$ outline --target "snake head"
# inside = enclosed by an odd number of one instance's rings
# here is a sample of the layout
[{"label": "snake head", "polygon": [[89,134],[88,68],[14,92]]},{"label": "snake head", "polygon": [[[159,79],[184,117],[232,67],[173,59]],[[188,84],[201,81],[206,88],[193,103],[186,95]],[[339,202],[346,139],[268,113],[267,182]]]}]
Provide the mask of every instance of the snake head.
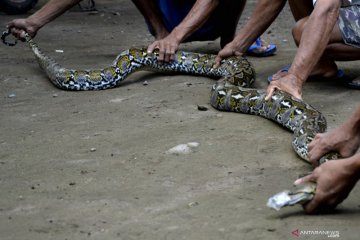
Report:
[{"label": "snake head", "polygon": [[6,40],[6,37],[10,35],[11,35],[11,31],[9,28],[4,31],[3,32],[1,36],[1,39],[4,44],[8,46],[15,46],[17,44],[17,40],[15,38],[14,42],[10,42]]}]

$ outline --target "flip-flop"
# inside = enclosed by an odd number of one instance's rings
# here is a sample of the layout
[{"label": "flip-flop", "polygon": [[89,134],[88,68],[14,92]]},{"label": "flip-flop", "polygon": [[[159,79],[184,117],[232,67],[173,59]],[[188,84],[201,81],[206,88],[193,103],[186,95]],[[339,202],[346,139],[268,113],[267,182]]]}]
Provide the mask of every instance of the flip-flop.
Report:
[{"label": "flip-flop", "polygon": [[264,50],[259,51],[258,49],[264,46],[262,45],[261,41],[261,37],[257,38],[254,44],[250,46],[246,52],[246,53],[248,56],[265,57],[273,55],[276,51],[277,50],[276,45],[272,44],[268,45],[270,46]]},{"label": "flip-flop", "polygon": [[[287,73],[289,71],[290,65],[286,65],[288,66],[284,66],[284,67],[280,69],[280,72],[284,72]],[[273,79],[273,75],[269,76],[268,76],[267,80],[269,84]]]},{"label": "flip-flop", "polygon": [[344,85],[349,88],[353,89],[360,90],[360,77],[359,79],[355,79],[347,80],[344,81]]},{"label": "flip-flop", "polygon": [[[345,74],[343,70],[342,69],[338,69],[336,75],[332,77],[324,77],[317,75],[309,76],[307,80],[314,81],[322,79],[333,80],[339,79],[343,78]],[[288,65],[280,69],[280,72],[288,72],[290,67],[290,65]],[[273,77],[272,75],[267,78],[268,83],[269,83],[273,80],[272,77]],[[358,85],[359,89],[360,89],[360,81]]]}]

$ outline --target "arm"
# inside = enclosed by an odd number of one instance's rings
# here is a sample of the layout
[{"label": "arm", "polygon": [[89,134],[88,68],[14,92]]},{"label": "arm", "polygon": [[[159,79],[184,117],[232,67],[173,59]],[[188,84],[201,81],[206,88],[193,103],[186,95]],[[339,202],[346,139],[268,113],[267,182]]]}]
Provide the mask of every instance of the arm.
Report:
[{"label": "arm", "polygon": [[317,165],[317,161],[325,154],[332,151],[338,151],[342,157],[350,157],[356,152],[360,145],[360,105],[355,111],[351,117],[339,127],[327,133],[317,134],[312,142],[308,145],[309,153],[309,160],[315,165]]},{"label": "arm", "polygon": [[338,160],[334,160],[327,162],[316,168],[312,174],[300,179],[296,180],[294,184],[297,185],[311,181],[317,184],[315,196],[311,201],[304,205],[304,210],[308,213],[312,213],[328,211],[333,209],[344,200],[345,200],[353,188],[356,184],[360,177],[360,154],[357,154],[349,158]]},{"label": "arm", "polygon": [[82,0],[65,0],[61,1],[55,0],[51,0],[42,7],[42,8],[27,18],[25,19],[15,19],[8,23],[7,26],[8,28],[12,29],[12,33],[18,38],[20,38],[24,31],[28,33],[33,37],[35,36],[38,30],[46,24],[50,22],[81,1]]},{"label": "arm", "polygon": [[259,0],[256,5],[253,13],[249,20],[246,24],[234,39],[234,40],[225,46],[218,54],[214,67],[218,67],[222,59],[229,57],[233,55],[241,55],[245,53],[248,48],[271,24],[276,18],[283,8],[286,2],[285,0]]},{"label": "arm", "polygon": [[319,211],[326,210],[334,208],[346,198],[353,188],[360,177],[360,153],[353,156],[360,144],[360,105],[355,111],[351,117],[338,128],[328,133],[316,135],[315,139],[309,144],[309,155],[310,161],[315,162],[326,153],[330,151],[338,151],[342,156],[347,158],[339,160],[333,160],[325,163],[316,168],[313,173],[303,178],[296,180],[294,184],[297,185],[303,184],[310,181],[318,183],[314,199],[304,206],[305,212],[312,213]]},{"label": "arm", "polygon": [[209,18],[218,5],[220,0],[197,0],[193,7],[183,21],[166,37],[160,40],[153,42],[148,48],[148,52],[153,52],[154,49],[159,49],[159,61],[163,61],[167,62],[173,60],[175,52],[178,48],[179,44],[183,41],[189,36],[201,27]]},{"label": "arm", "polygon": [[297,98],[301,99],[303,86],[312,69],[319,60],[328,44],[333,29],[338,18],[339,11],[341,4],[341,0],[318,0],[312,13],[310,16],[301,38],[301,42],[289,71],[285,76],[281,77],[275,81],[272,81],[267,90],[267,95],[266,99],[269,99],[276,88],[277,89],[287,92]]}]

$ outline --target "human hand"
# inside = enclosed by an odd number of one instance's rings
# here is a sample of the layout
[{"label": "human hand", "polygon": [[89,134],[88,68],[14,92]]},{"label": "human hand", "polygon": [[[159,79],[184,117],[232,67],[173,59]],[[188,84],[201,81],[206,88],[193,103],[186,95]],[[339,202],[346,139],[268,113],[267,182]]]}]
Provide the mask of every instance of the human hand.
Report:
[{"label": "human hand", "polygon": [[243,54],[240,50],[236,48],[235,44],[232,42],[231,42],[228,44],[220,51],[219,52],[215,59],[215,63],[213,67],[214,68],[218,68],[220,65],[222,60],[228,57],[235,56],[242,56]]},{"label": "human hand", "polygon": [[283,91],[288,93],[294,97],[300,100],[302,99],[302,81],[292,74],[287,72],[283,73],[274,74],[271,82],[266,91],[267,96],[266,94],[265,100],[269,100],[273,94],[276,89],[279,90]]},{"label": "human hand", "polygon": [[318,165],[318,160],[324,155],[329,152],[334,151],[338,152],[342,157],[346,158],[352,156],[356,152],[360,145],[360,135],[355,131],[351,127],[347,122],[339,127],[329,132],[317,134],[308,146],[308,150],[309,152],[308,156],[310,161],[314,166]]},{"label": "human hand", "polygon": [[309,182],[315,182],[317,186],[315,195],[313,199],[309,202],[303,205],[305,212],[311,214],[319,212],[325,212],[333,209],[344,200],[346,199],[358,180],[358,174],[352,169],[354,169],[351,164],[352,160],[348,159],[344,159],[340,160],[332,160],[325,163],[315,169],[312,174],[296,180],[294,183],[296,185],[300,185]]},{"label": "human hand", "polygon": [[11,30],[12,34],[17,38],[23,41],[25,40],[25,33],[28,33],[31,37],[35,37],[36,34],[40,27],[38,26],[28,18],[24,18],[26,19],[15,19],[7,23],[7,28]]},{"label": "human hand", "polygon": [[172,33],[162,39],[154,41],[152,44],[150,44],[147,50],[148,53],[152,53],[155,49],[159,49],[159,55],[158,60],[162,62],[169,62],[174,60],[175,54],[175,53],[178,49],[180,42],[174,33]]}]

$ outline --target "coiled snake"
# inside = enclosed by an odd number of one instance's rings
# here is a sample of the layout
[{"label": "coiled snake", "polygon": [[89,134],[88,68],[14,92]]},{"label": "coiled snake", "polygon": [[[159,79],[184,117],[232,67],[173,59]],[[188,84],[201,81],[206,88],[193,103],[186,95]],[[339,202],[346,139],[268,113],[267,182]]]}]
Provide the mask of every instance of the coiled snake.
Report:
[{"label": "coiled snake", "polygon": [[[276,91],[270,100],[265,101],[265,91],[261,90],[245,88],[251,86],[255,79],[255,72],[251,65],[244,57],[231,57],[222,61],[219,68],[213,69],[215,55],[203,54],[178,51],[175,56],[175,60],[166,64],[157,62],[157,53],[147,53],[145,49],[132,48],[119,54],[111,66],[100,70],[71,70],[64,68],[40,51],[37,45],[27,33],[26,40],[34,54],[40,66],[54,85],[60,89],[69,90],[103,90],[119,86],[128,75],[136,71],[143,70],[192,74],[221,78],[212,86],[210,102],[213,107],[219,110],[258,115],[276,122],[293,132],[292,146],[296,153],[303,159],[308,161],[307,145],[314,137],[316,133],[324,132],[327,126],[325,117],[317,110],[308,104],[280,91]],[[315,193],[315,184],[308,184],[294,191],[284,191],[271,197],[268,202],[268,206],[277,209],[286,206],[311,200]],[[321,163],[339,157],[337,153],[329,153],[320,160]],[[3,43],[10,45],[16,45],[6,42],[5,37],[11,33],[8,29],[2,36]]]}]

